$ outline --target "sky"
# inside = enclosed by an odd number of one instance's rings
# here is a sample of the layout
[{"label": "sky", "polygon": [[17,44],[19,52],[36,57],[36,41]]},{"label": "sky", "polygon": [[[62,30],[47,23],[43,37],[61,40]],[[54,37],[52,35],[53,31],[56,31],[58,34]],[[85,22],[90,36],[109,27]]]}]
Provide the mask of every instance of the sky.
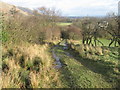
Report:
[{"label": "sky", "polygon": [[117,15],[118,11],[118,1],[120,1],[120,0],[2,0],[0,1],[6,2],[10,4],[12,4],[18,6],[26,7],[32,9],[33,9],[44,6],[48,8],[55,8],[60,11],[62,16],[104,16],[109,12],[115,12]]}]

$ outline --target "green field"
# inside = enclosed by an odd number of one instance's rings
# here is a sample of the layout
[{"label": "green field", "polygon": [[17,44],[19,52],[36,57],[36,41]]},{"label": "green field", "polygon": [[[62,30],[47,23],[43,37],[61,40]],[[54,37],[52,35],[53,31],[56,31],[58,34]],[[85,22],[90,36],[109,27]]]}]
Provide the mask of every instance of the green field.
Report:
[{"label": "green field", "polygon": [[[112,40],[108,40],[106,39],[100,38],[99,40],[105,45],[103,46],[108,46],[111,41]],[[114,43],[110,46],[114,46],[115,43]],[[97,44],[101,46],[100,42],[99,44],[98,42]],[[117,45],[118,47],[118,42]]]},{"label": "green field", "polygon": [[67,26],[73,24],[71,23],[57,23],[57,25],[62,26]]},{"label": "green field", "polygon": [[[111,40],[100,38],[99,39],[104,45],[105,46],[109,46],[109,44],[111,41]],[[82,40],[79,41],[78,40],[76,44],[82,44]],[[103,46],[101,44],[97,42],[97,46]],[[112,47],[114,47],[114,43],[115,44],[114,42],[111,46]],[[94,41],[91,42],[94,44]],[[118,47],[118,42],[117,45]]]}]

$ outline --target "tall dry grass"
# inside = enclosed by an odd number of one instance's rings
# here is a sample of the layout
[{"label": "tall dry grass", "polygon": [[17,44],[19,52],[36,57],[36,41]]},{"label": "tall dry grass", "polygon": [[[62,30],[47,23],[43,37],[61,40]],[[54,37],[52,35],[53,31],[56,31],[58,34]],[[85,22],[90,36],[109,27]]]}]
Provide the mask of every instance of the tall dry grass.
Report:
[{"label": "tall dry grass", "polygon": [[62,87],[62,83],[60,81],[59,76],[59,72],[54,68],[53,67],[53,63],[54,61],[51,54],[50,54],[48,50],[49,50],[49,46],[47,45],[43,45],[43,46],[35,44],[31,44],[25,43],[27,44],[15,45],[9,45],[9,47],[5,46],[3,46],[3,54],[2,63],[3,61],[2,67],[3,65],[2,72],[2,88],[36,88],[45,88]]}]

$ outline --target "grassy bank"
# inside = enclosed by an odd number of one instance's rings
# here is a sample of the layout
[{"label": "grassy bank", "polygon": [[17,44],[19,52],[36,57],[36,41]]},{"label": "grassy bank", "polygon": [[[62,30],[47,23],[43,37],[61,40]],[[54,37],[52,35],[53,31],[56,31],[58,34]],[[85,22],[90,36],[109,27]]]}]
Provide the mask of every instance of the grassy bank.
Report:
[{"label": "grassy bank", "polygon": [[[89,88],[111,88],[118,87],[119,85],[119,77],[120,73],[119,69],[118,60],[117,54],[114,58],[111,56],[102,56],[96,55],[92,56],[92,55],[81,56],[83,52],[79,53],[73,50],[64,51],[63,49],[58,47],[57,49],[56,47],[56,52],[59,57],[61,57],[61,61],[63,65],[62,69],[61,70],[61,79],[64,84],[64,87],[72,87]],[[66,52],[69,52],[71,55],[72,56],[66,55]]]}]

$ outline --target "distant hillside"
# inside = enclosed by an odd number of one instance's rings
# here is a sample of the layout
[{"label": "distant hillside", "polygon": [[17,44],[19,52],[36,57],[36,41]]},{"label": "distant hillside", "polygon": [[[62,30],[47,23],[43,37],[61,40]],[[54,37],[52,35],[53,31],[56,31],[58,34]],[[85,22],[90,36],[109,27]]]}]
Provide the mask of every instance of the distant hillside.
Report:
[{"label": "distant hillside", "polygon": [[22,6],[21,8],[7,3],[3,2],[0,1],[0,11],[3,13],[8,14],[6,15],[10,14],[10,10],[13,8],[17,8],[15,9],[21,14],[26,15],[30,15],[32,11],[32,10],[25,8],[23,10]]},{"label": "distant hillside", "polygon": [[18,5],[17,9],[18,8],[21,10],[30,14],[33,14],[33,10],[29,9],[30,8],[20,7]]}]

